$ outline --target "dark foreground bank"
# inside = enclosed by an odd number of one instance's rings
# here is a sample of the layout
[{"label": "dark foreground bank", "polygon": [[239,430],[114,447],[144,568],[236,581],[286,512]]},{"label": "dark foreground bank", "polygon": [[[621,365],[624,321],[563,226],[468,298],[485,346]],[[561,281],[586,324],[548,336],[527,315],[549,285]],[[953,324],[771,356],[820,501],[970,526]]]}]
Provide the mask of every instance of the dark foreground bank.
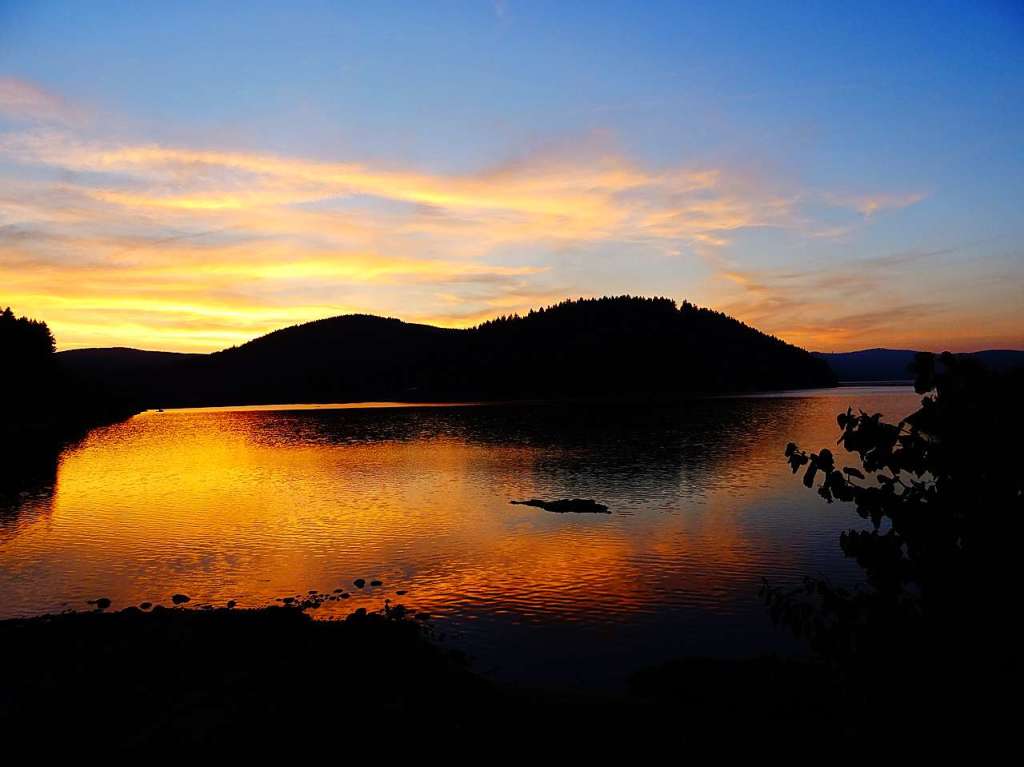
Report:
[{"label": "dark foreground bank", "polygon": [[670,742],[676,746],[701,745],[756,749],[790,731],[798,732],[802,746],[846,742],[873,731],[876,743],[881,732],[845,696],[823,665],[766,658],[746,661],[683,660],[637,674],[630,695],[613,699],[506,690],[473,673],[468,661],[432,639],[425,623],[397,613],[356,613],[342,621],[314,621],[298,608],[198,610],[157,608],[150,611],[76,613],[0,622],[0,642],[6,664],[0,680],[0,731],[21,741],[75,750],[94,745],[109,751],[151,750],[171,746],[264,750],[302,743],[310,747],[347,750],[353,738],[387,748],[438,751],[484,742],[492,747],[550,743],[596,747],[610,741]]}]

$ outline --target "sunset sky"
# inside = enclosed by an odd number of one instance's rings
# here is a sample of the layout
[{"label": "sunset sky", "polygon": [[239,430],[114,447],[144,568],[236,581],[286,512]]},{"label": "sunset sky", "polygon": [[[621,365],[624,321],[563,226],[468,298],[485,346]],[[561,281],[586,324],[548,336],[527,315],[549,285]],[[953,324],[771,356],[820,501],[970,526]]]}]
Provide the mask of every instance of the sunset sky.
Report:
[{"label": "sunset sky", "polygon": [[356,311],[457,327],[577,296],[621,294],[663,295],[719,309],[794,343],[825,352],[880,346],[940,349],[1024,348],[1024,6],[1018,2],[910,3],[731,3],[587,2],[61,3],[0,1],[0,305],[48,321],[61,348],[116,345],[183,351],[216,350],[293,323]]}]

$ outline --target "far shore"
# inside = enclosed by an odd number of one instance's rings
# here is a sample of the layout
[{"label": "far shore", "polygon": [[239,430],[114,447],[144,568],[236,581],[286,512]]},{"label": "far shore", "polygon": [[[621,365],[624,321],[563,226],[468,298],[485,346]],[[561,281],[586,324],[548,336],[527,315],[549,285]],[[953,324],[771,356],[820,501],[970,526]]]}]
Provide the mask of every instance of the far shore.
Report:
[{"label": "far shore", "polygon": [[911,387],[912,381],[841,382],[834,386],[809,388],[764,390],[722,393],[708,392],[680,393],[676,395],[656,395],[642,394],[615,396],[584,397],[441,401],[419,401],[413,400],[294,403],[289,402],[177,407],[148,407],[136,413],[165,413],[186,412],[191,413],[350,410],[441,408],[463,408],[503,406],[592,404],[665,406],[698,400],[755,397],[813,396],[820,393],[839,393],[844,390],[861,388],[890,390]]}]

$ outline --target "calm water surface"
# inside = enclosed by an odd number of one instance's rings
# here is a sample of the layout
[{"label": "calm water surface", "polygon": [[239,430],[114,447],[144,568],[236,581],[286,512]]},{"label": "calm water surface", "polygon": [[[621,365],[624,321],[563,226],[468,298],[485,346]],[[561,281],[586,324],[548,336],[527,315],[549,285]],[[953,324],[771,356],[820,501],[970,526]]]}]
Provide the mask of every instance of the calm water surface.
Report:
[{"label": "calm water surface", "polygon": [[[317,616],[342,615],[360,606],[378,610],[387,598],[432,613],[445,642],[469,651],[478,669],[508,680],[558,685],[615,686],[632,670],[679,654],[740,655],[800,649],[784,631],[773,628],[756,593],[762,579],[791,582],[806,573],[824,573],[841,582],[857,577],[857,568],[840,556],[838,534],[861,521],[847,504],[827,505],[788,472],[781,452],[789,439],[815,449],[835,445],[835,414],[850,405],[898,419],[915,409],[918,399],[909,388],[861,387],[750,397],[703,399],[671,405],[547,404],[189,410],[144,413],[124,423],[97,430],[62,453],[34,486],[0,505],[0,618],[88,607],[85,600],[107,595],[117,608],[145,601],[168,604],[171,593],[185,592],[197,603],[262,605],[282,596],[345,588],[353,598],[323,605]],[[554,514],[508,501],[529,498],[594,497],[611,508],[611,515]],[[383,587],[358,591],[351,581],[381,579]]]}]

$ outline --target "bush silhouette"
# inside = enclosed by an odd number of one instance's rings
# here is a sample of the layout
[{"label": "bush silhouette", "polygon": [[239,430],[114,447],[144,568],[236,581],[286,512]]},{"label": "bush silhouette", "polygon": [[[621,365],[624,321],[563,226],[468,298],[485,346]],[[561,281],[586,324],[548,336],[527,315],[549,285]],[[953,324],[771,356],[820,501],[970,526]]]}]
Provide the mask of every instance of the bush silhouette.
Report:
[{"label": "bush silhouette", "polygon": [[1014,605],[1013,576],[1005,571],[1016,547],[1024,496],[1024,477],[1018,456],[1023,424],[1019,400],[1024,378],[1020,369],[996,375],[969,358],[945,355],[918,354],[915,363],[916,391],[924,395],[920,409],[898,423],[888,423],[878,414],[848,411],[838,414],[839,444],[859,459],[847,467],[830,448],[808,453],[791,442],[784,452],[792,470],[827,501],[849,502],[869,526],[844,532],[840,541],[843,552],[863,567],[866,583],[856,588],[841,588],[819,578],[807,578],[800,589],[786,590],[766,585],[764,593],[773,616],[807,639],[814,650],[837,669],[859,695],[868,697],[891,689],[922,710],[950,712],[950,701],[973,696],[1017,650],[1002,644]]}]

